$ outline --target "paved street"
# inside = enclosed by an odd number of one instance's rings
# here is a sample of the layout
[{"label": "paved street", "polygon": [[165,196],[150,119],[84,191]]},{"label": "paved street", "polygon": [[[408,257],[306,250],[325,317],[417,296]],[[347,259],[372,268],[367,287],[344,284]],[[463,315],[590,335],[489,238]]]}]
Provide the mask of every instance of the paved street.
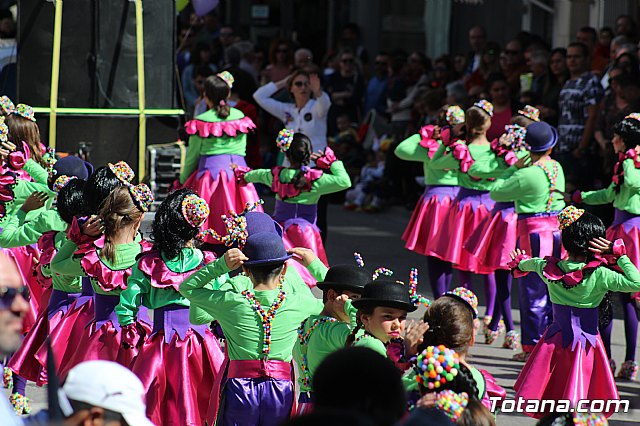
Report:
[{"label": "paved street", "polygon": [[[410,217],[410,212],[400,206],[378,214],[345,211],[338,205],[329,205],[329,234],[327,244],[327,253],[332,264],[353,262],[353,252],[357,251],[361,253],[368,268],[372,270],[379,266],[385,266],[395,272],[394,278],[407,282],[410,267],[426,268],[426,263],[424,258],[404,249],[400,236]],[[478,368],[488,370],[508,392],[508,397],[514,397],[513,384],[523,364],[509,361],[514,352],[499,347],[502,337],[491,346],[479,343],[472,348],[470,362]],[[632,408],[636,408],[635,412],[614,415],[609,422],[613,425],[631,425],[640,423],[640,382],[619,381],[618,386],[622,399],[630,399]],[[624,347],[624,337],[622,321],[618,319],[615,323],[613,338],[613,353],[618,366],[623,361]],[[498,417],[498,425],[512,426],[523,426],[534,425],[535,421],[523,415],[501,413]],[[33,400],[34,413],[45,406],[46,392],[33,386],[29,386],[28,393]],[[425,272],[420,274],[420,290],[423,294],[431,296]],[[483,293],[478,282],[475,289],[482,305],[484,305]],[[519,329],[519,313],[514,308],[514,317]],[[423,309],[419,309],[411,318],[422,317]],[[272,200],[266,200],[266,210],[271,212]],[[479,342],[483,342],[483,338],[479,333],[477,337]],[[481,316],[484,310],[481,306],[480,310]],[[150,214],[145,223],[152,218]],[[517,295],[512,300],[517,301]]]}]

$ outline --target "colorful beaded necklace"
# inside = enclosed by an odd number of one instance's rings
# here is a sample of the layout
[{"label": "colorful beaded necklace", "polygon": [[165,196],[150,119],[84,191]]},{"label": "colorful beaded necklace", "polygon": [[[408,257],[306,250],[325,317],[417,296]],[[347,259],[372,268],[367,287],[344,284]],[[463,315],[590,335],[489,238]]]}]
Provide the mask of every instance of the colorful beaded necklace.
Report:
[{"label": "colorful beaded necklace", "polygon": [[547,213],[551,211],[554,195],[556,188],[558,175],[559,171],[559,167],[557,161],[551,160],[552,165],[552,169],[551,171],[545,168],[541,162],[537,162],[532,165],[537,166],[544,172],[550,183],[549,198],[547,201],[546,210]]},{"label": "colorful beaded necklace", "polygon": [[242,295],[251,303],[251,306],[256,312],[260,318],[263,324],[263,337],[262,358],[267,359],[271,349],[271,324],[276,314],[277,310],[281,307],[286,295],[282,287],[282,283],[278,283],[279,293],[276,299],[266,313],[259,302],[251,291],[247,290],[242,291]]},{"label": "colorful beaded necklace", "polygon": [[314,330],[319,326],[327,322],[336,322],[337,320],[332,317],[324,316],[314,320],[311,324],[309,328],[305,330],[305,326],[306,320],[302,322],[298,330],[298,339],[301,346],[302,358],[302,362],[300,366],[303,386],[310,387],[311,378],[309,372],[307,358],[307,345]]}]

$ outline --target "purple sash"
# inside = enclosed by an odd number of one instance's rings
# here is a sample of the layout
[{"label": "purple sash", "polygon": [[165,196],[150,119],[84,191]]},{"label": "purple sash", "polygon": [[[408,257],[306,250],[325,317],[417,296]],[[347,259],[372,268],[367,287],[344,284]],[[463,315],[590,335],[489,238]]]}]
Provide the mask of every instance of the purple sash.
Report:
[{"label": "purple sash", "polygon": [[189,320],[189,307],[175,304],[169,305],[153,309],[153,328],[152,335],[164,329],[164,338],[166,343],[170,343],[173,335],[177,333],[180,339],[184,340],[187,330],[191,328],[203,337],[208,326],[204,325],[192,325]]},{"label": "purple sash", "polygon": [[560,305],[553,303],[553,321],[547,330],[545,340],[556,334],[558,331],[562,333],[563,346],[567,348],[570,344],[573,351],[579,342],[586,351],[588,342],[595,348],[598,332],[598,308],[581,308],[564,305]]},{"label": "purple sash", "polygon": [[61,311],[66,314],[70,305],[79,297],[79,293],[68,293],[57,289],[53,289],[49,300],[48,309],[48,319],[50,320],[57,312]]},{"label": "purple sash", "polygon": [[459,192],[460,187],[447,185],[434,185],[430,186],[427,186],[424,191],[424,196],[425,202],[434,196],[437,197],[438,202],[440,202],[447,197],[454,201]]},{"label": "purple sash", "polygon": [[500,212],[503,219],[507,217],[509,215],[513,213],[515,213],[515,206],[513,202],[495,202],[494,206],[492,210],[492,214],[494,215]]},{"label": "purple sash", "polygon": [[625,232],[629,232],[633,227],[640,228],[640,216],[630,213],[626,211],[620,210],[616,208],[615,213],[614,220],[611,226],[612,229],[617,226],[622,224],[624,226]]},{"label": "purple sash", "polygon": [[294,224],[297,224],[304,231],[307,226],[312,226],[315,230],[319,232],[319,230],[316,225],[317,213],[317,204],[309,205],[287,203],[280,200],[276,200],[275,209],[273,216],[274,220],[282,224],[285,231],[289,227]]},{"label": "purple sash", "polygon": [[225,171],[228,179],[235,179],[234,173],[229,166],[233,163],[246,168],[246,162],[244,156],[229,154],[220,154],[218,155],[201,156],[199,162],[197,178],[200,179],[205,171],[209,171],[210,175],[214,179],[218,177],[220,171]]},{"label": "purple sash", "polygon": [[111,321],[114,327],[120,332],[120,327],[117,316],[114,309],[119,304],[120,300],[119,295],[114,294],[113,296],[100,294],[96,293],[94,296],[94,305],[95,315],[94,319],[96,322],[96,331],[103,326],[107,321]]},{"label": "purple sash", "polygon": [[82,287],[82,291],[76,300],[76,308],[86,303],[93,298],[94,292],[90,279],[87,277],[81,277]]},{"label": "purple sash", "polygon": [[490,197],[489,191],[477,190],[466,188],[461,186],[456,199],[458,201],[460,210],[468,204],[471,204],[472,210],[475,212],[480,205],[484,205],[490,212],[493,208],[495,203]]}]

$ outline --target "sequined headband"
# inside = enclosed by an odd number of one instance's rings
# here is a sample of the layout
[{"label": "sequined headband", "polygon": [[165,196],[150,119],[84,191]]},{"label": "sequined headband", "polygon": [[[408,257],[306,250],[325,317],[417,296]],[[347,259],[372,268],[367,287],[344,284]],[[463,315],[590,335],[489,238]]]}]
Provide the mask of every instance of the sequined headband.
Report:
[{"label": "sequined headband", "polygon": [[478,313],[477,309],[478,303],[478,299],[476,295],[471,291],[463,287],[458,287],[453,290],[446,292],[443,296],[448,296],[456,298],[464,302],[471,309],[474,319],[478,317]]},{"label": "sequined headband", "polygon": [[209,207],[206,201],[194,194],[187,194],[184,198],[181,204],[182,215],[189,225],[195,228],[199,228],[204,224],[210,213]]},{"label": "sequined headband", "polygon": [[62,175],[57,178],[53,184],[53,188],[52,188],[54,192],[59,193],[68,183],[74,179],[77,179],[77,176],[72,176]]},{"label": "sequined headband", "polygon": [[126,185],[131,195],[134,202],[138,208],[144,212],[147,212],[154,200],[154,197],[149,187],[146,184],[142,183],[137,185]]},{"label": "sequined headband", "polygon": [[249,235],[247,229],[246,213],[253,211],[265,202],[261,199],[254,203],[245,203],[245,209],[240,214],[236,214],[234,210],[230,211],[228,215],[222,215],[221,217],[228,235],[220,236],[215,230],[209,229],[203,230],[199,233],[197,239],[204,240],[207,235],[211,235],[211,237],[223,243],[226,247],[231,247],[235,242],[240,249],[243,248]]},{"label": "sequined headband", "polygon": [[576,208],[576,207],[571,205],[566,207],[558,214],[559,227],[560,231],[565,229],[571,225],[576,221],[584,214],[585,210]]},{"label": "sequined headband", "polygon": [[31,106],[24,104],[18,104],[15,108],[14,110],[10,111],[10,113],[18,115],[33,122],[36,122],[35,114],[34,110]]},{"label": "sequined headband", "polygon": [[633,119],[639,121],[640,121],[640,113],[635,113],[635,112],[626,116],[625,119]]},{"label": "sequined headband", "polygon": [[481,109],[487,113],[490,117],[493,117],[493,112],[494,108],[492,103],[488,101],[483,99],[473,104],[475,105],[472,105]]},{"label": "sequined headband", "polygon": [[281,152],[287,152],[292,142],[295,132],[290,129],[282,129],[278,134],[276,140],[276,144]]},{"label": "sequined headband", "polygon": [[439,389],[442,385],[452,382],[458,374],[460,367],[460,356],[453,350],[448,348],[443,345],[436,346],[429,346],[417,357],[416,370],[417,368],[416,381],[422,386],[429,389]]},{"label": "sequined headband", "polygon": [[518,110],[518,114],[519,114],[527,118],[536,122],[540,122],[540,110],[530,105],[525,105],[524,109]]},{"label": "sequined headband", "polygon": [[425,305],[423,306],[428,307],[431,305],[431,301],[423,296],[417,292],[418,282],[418,270],[415,268],[411,268],[410,275],[410,281],[409,279],[410,286],[409,290],[410,298],[411,302],[416,306],[420,304]]},{"label": "sequined headband", "polygon": [[0,109],[3,115],[8,115],[14,111],[15,110],[15,106],[14,104],[8,96],[4,95],[0,97]]},{"label": "sequined headband", "polygon": [[7,142],[8,140],[9,129],[5,122],[5,118],[4,116],[0,116],[0,142]]},{"label": "sequined headband", "polygon": [[456,105],[453,105],[447,108],[445,116],[446,120],[450,125],[461,124],[465,122],[465,116],[464,112],[462,108]]},{"label": "sequined headband", "polygon": [[457,421],[463,413],[467,406],[470,398],[466,392],[458,393],[448,389],[437,394],[436,405],[437,408],[445,413],[453,423],[456,423]]},{"label": "sequined headband", "polygon": [[233,87],[234,81],[235,81],[233,76],[230,72],[226,71],[222,71],[222,72],[217,74],[217,76],[223,80],[229,87],[230,89]]},{"label": "sequined headband", "polygon": [[108,163],[109,169],[113,172],[117,179],[124,185],[129,185],[135,176],[133,169],[124,161],[120,161],[114,164]]},{"label": "sequined headband", "polygon": [[507,138],[511,143],[511,148],[514,150],[530,150],[530,147],[526,144],[525,140],[526,134],[526,128],[517,124],[510,124],[505,126],[505,130]]}]

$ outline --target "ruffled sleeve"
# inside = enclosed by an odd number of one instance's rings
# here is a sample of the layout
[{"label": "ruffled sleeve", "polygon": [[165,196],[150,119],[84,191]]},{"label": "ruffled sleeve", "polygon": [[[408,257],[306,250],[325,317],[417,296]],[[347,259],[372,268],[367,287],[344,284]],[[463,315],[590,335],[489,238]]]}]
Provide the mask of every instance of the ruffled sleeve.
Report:
[{"label": "ruffled sleeve", "polygon": [[94,237],[84,234],[81,229],[81,221],[82,223],[86,222],[87,218],[85,217],[78,218],[74,217],[70,226],[67,232],[67,236],[68,240],[72,241],[79,246],[90,244],[101,236]]},{"label": "ruffled sleeve", "polygon": [[498,385],[496,379],[489,373],[485,370],[479,370],[483,377],[485,381],[485,392],[482,400],[482,404],[487,408],[491,409],[492,402],[491,399],[499,398],[496,407],[501,407],[503,401],[506,397],[506,390],[502,387]]},{"label": "ruffled sleeve", "polygon": [[248,184],[248,183],[245,179],[245,175],[252,169],[246,166],[240,166],[236,164],[232,164],[231,167],[234,173],[237,182],[242,186],[244,186]]},{"label": "ruffled sleeve", "polygon": [[517,156],[515,152],[511,149],[499,143],[499,139],[494,139],[490,145],[493,152],[499,157],[503,159],[508,166],[511,166],[517,162]]},{"label": "ruffled sleeve", "polygon": [[37,243],[37,247],[41,254],[40,259],[35,268],[35,277],[39,284],[44,288],[49,288],[52,284],[50,264],[57,251],[55,245],[55,239],[57,232],[51,231],[43,234],[39,239]]},{"label": "ruffled sleeve", "polygon": [[529,255],[525,254],[518,254],[515,259],[511,260],[507,265],[512,271],[515,278],[519,278],[527,275],[530,272],[520,270],[518,267],[520,263],[521,262],[532,258]]},{"label": "ruffled sleeve", "polygon": [[318,168],[327,170],[330,169],[331,164],[338,160],[333,151],[330,147],[326,147],[324,153],[324,155],[316,160],[316,164]]},{"label": "ruffled sleeve", "polygon": [[459,161],[460,167],[460,172],[467,173],[469,169],[473,164],[474,160],[471,155],[468,146],[464,143],[458,143],[453,146],[452,151],[452,155],[455,159]]},{"label": "ruffled sleeve", "polygon": [[9,172],[7,172],[0,176],[0,218],[6,217],[7,213],[8,207],[14,200],[15,195],[14,192],[14,188],[16,184],[16,174]]},{"label": "ruffled sleeve", "polygon": [[148,276],[152,287],[159,288],[167,288],[171,287],[178,293],[180,284],[192,274],[200,269],[205,265],[210,263],[216,259],[215,254],[210,252],[202,252],[204,256],[202,262],[196,267],[190,270],[181,272],[175,272],[169,269],[161,256],[160,252],[156,250],[151,250],[143,255],[138,262],[138,267],[144,274]]},{"label": "ruffled sleeve", "polygon": [[254,122],[250,118],[245,116],[245,117],[235,120],[210,122],[198,120],[192,120],[186,123],[185,126],[186,132],[190,135],[196,134],[203,138],[228,136],[232,137],[236,137],[239,133],[246,134],[256,129]]},{"label": "ruffled sleeve", "polygon": [[310,169],[305,173],[306,183],[304,187],[300,188],[296,188],[292,182],[286,183],[281,182],[280,177],[280,173],[283,168],[279,166],[272,169],[273,181],[270,189],[279,196],[281,200],[284,200],[298,196],[303,192],[307,192],[311,191],[314,182],[320,178],[323,174],[322,170],[314,169]]},{"label": "ruffled sleeve", "polygon": [[427,155],[431,160],[437,151],[441,144],[437,140],[433,138],[435,130],[435,126],[431,125],[427,125],[422,127],[419,132],[421,138],[419,144],[421,146],[427,150]]}]

